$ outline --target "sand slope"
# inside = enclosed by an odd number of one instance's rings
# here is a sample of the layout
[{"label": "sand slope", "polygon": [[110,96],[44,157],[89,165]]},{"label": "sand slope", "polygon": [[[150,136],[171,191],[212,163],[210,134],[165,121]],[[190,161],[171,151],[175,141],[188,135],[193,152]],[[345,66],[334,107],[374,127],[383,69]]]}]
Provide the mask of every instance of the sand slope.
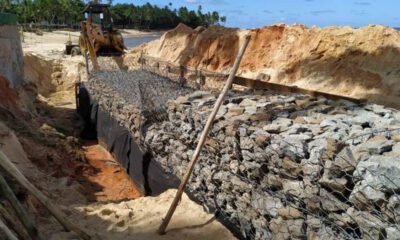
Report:
[{"label": "sand slope", "polygon": [[[172,200],[175,195],[176,191],[171,189],[156,197],[147,197],[119,203],[101,204],[94,204],[82,207],[75,207],[82,216],[75,220],[93,235],[97,234],[100,239],[111,239],[115,240],[122,239],[150,240],[155,239],[191,239],[195,240],[206,239],[237,239],[215,219],[212,214],[207,214],[203,211],[202,207],[189,200],[188,196],[184,195],[171,221],[166,235],[160,236],[156,232]],[[52,239],[63,239],[58,232]],[[64,234],[68,236],[70,240],[71,234]]]},{"label": "sand slope", "polygon": [[[267,81],[289,85],[293,85],[312,90],[316,90],[353,97],[362,98],[392,106],[400,107],[400,57],[400,33],[394,29],[383,26],[372,25],[358,29],[347,27],[308,28],[302,25],[273,25],[249,31],[219,27],[203,28],[192,29],[181,24],[176,28],[164,34],[161,39],[142,45],[141,49],[148,55],[172,62],[202,69],[221,71],[227,71],[232,66],[236,54],[245,34],[250,32],[252,38],[241,65],[239,74],[246,77],[257,78]],[[132,58],[139,52],[136,48],[126,59]]]}]

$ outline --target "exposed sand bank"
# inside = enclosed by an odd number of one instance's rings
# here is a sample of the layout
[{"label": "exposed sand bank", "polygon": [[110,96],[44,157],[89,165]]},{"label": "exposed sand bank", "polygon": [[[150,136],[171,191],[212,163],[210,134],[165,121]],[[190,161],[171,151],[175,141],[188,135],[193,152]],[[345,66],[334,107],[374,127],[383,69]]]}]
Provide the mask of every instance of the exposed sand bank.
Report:
[{"label": "exposed sand bank", "polygon": [[182,24],[174,29],[165,33],[159,40],[153,41],[133,50],[126,56],[126,60],[137,59],[142,50],[148,55],[179,65],[180,64],[199,69],[223,72],[228,72],[233,64],[237,52],[246,34],[251,34],[251,40],[238,72],[241,76],[258,79],[265,81],[357,98],[365,98],[370,101],[400,108],[400,83],[400,61],[397,57],[400,53],[400,32],[392,28],[378,25],[372,25],[357,29],[342,27],[308,28],[303,25],[276,25],[259,28],[250,31],[246,30],[219,27],[201,28],[192,29]]}]

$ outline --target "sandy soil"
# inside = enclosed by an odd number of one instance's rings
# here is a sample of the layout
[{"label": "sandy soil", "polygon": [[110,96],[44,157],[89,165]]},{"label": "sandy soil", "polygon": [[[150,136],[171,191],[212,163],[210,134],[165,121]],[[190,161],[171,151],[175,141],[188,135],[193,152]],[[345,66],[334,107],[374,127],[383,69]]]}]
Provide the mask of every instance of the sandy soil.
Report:
[{"label": "sandy soil", "polygon": [[131,29],[123,29],[121,30],[120,30],[124,38],[136,37],[140,36],[153,35],[160,35],[164,33],[164,31],[143,31]]},{"label": "sandy soil", "polygon": [[43,35],[38,35],[34,33],[30,32],[25,32],[22,40],[22,44],[24,52],[31,52],[42,53],[63,51],[65,48],[65,43],[70,40],[71,40],[73,44],[78,44],[79,32],[55,31],[51,32],[44,32]]},{"label": "sandy soil", "polygon": [[[24,32],[22,43],[23,48],[25,52],[33,52],[40,53],[64,51],[66,42],[71,40],[72,44],[78,44],[80,32],[78,31],[70,32],[72,31],[54,31],[52,32],[44,32],[43,35],[38,35],[34,33],[30,32]],[[148,32],[130,29],[121,29],[121,33],[124,38],[128,38],[141,36],[152,35],[160,35],[164,32],[158,31],[150,31]]]},{"label": "sandy soil", "polygon": [[92,167],[89,171],[83,172],[83,176],[93,183],[93,194],[95,197],[95,201],[119,201],[127,199],[136,199],[142,196],[138,189],[130,179],[121,166],[112,156],[108,151],[94,141],[85,141],[83,148],[85,153],[85,157],[88,163]]},{"label": "sandy soil", "polygon": [[183,197],[171,221],[166,235],[160,236],[156,233],[161,221],[168,209],[170,203],[176,194],[176,190],[169,190],[157,197],[146,197],[135,200],[118,203],[102,204],[94,204],[84,207],[76,207],[76,210],[87,215],[86,220],[81,222],[86,226],[90,227],[91,232],[96,233],[103,239],[128,239],[126,238],[141,240],[169,239],[173,240],[180,239],[190,239],[194,240],[209,239],[225,239],[223,240],[235,239],[230,232],[222,227],[220,223],[216,221],[213,215],[204,213],[202,207],[192,202],[185,194]]},{"label": "sandy soil", "polygon": [[126,55],[126,59],[137,59],[143,50],[146,55],[179,65],[183,65],[202,70],[203,69],[227,73],[232,66],[239,48],[246,34],[250,34],[251,40],[242,60],[238,73],[241,76],[264,81],[345,96],[364,99],[389,106],[400,108],[399,86],[400,73],[398,55],[400,51],[400,32],[392,28],[379,25],[371,25],[356,29],[349,27],[339,27],[335,26],[320,28],[316,27],[308,28],[300,24],[288,25],[281,24],[263,27],[251,30],[246,30],[220,27],[200,28],[193,29],[182,24],[167,32],[158,40],[145,44]]}]

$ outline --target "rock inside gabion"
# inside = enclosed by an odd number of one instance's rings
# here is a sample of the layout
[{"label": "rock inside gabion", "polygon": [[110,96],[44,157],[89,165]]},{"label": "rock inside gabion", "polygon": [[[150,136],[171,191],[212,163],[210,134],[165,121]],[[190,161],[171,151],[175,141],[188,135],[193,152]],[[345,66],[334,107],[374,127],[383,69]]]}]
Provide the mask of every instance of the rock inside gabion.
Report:
[{"label": "rock inside gabion", "polygon": [[[224,102],[219,111],[189,183],[188,188],[203,204],[217,209],[222,216],[238,227],[246,238],[255,239],[382,239],[395,236],[399,233],[400,205],[400,115],[398,111],[375,105],[359,105],[344,100],[334,101],[323,98],[296,94],[287,95],[271,92],[248,93],[244,92],[231,92]],[[126,73],[109,72],[97,73],[86,85],[92,97],[97,100],[102,108],[107,111],[134,135],[141,129],[136,119],[157,117],[156,109],[163,109],[165,116],[157,121],[149,122],[142,133],[143,139],[142,143],[166,171],[182,177],[216,99],[215,95],[185,88],[169,80],[147,72],[135,71]]]}]

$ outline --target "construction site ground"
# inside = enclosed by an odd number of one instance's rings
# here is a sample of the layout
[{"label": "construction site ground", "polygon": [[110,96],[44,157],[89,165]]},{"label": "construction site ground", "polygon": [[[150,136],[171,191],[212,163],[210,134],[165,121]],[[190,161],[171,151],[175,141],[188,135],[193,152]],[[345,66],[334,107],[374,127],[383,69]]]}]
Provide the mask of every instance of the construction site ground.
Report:
[{"label": "construction site ground", "polygon": [[[175,194],[175,190],[170,190],[156,197],[143,197],[118,163],[96,140],[85,140],[78,138],[83,125],[75,110],[75,93],[73,87],[76,77],[81,77],[76,67],[84,62],[83,56],[73,57],[62,55],[62,43],[68,40],[69,34],[46,34],[42,36],[26,33],[23,48],[25,56],[31,55],[31,60],[25,61],[26,74],[30,74],[29,65],[39,63],[40,67],[35,67],[36,81],[51,80],[47,82],[35,82],[37,87],[31,85],[16,89],[8,89],[2,78],[3,91],[6,95],[0,96],[3,103],[10,103],[14,108],[0,108],[0,141],[3,150],[29,180],[66,212],[70,220],[98,239],[125,239],[129,237],[136,239],[233,239],[232,234],[201,207],[184,196],[167,235],[159,236],[156,231]],[[76,239],[74,233],[64,231],[59,224],[34,197],[25,191],[21,190],[25,204],[38,226],[40,232],[44,239]],[[54,76],[46,79],[43,69],[52,71],[58,67],[66,75],[54,82]],[[19,110],[21,105],[29,109],[30,115]],[[71,73],[62,66],[70,65]],[[41,87],[39,86],[51,86],[58,85],[62,87]],[[70,73],[75,77],[68,77]]]},{"label": "construction site ground", "polygon": [[[84,84],[97,104],[110,114],[119,125],[129,130],[129,140],[140,140],[143,113],[149,113],[154,122],[145,120],[146,134],[144,140],[150,154],[168,171],[178,177],[182,176],[198,135],[215,99],[215,93],[226,81],[225,75],[207,76],[203,83],[199,76],[206,71],[228,74],[245,35],[250,34],[252,39],[238,71],[240,77],[296,88],[322,92],[355,99],[365,99],[366,103],[353,103],[342,99],[335,101],[324,97],[250,89],[230,93],[223,106],[206,145],[207,151],[192,177],[197,179],[189,185],[200,198],[213,200],[221,213],[228,213],[241,232],[256,239],[325,239],[349,239],[340,234],[349,234],[357,239],[396,239],[399,233],[400,200],[398,186],[382,179],[398,180],[400,148],[398,132],[400,128],[399,95],[398,81],[400,74],[398,59],[400,33],[392,28],[373,25],[357,29],[345,27],[308,28],[302,25],[273,25],[249,31],[216,26],[192,29],[181,24],[158,39],[130,50],[122,58],[99,58],[101,69],[118,71],[103,71]],[[3,61],[11,66],[5,77],[0,76],[0,147],[28,179],[65,212],[70,220],[98,239],[235,239],[232,233],[203,208],[184,195],[170,224],[166,235],[159,236],[156,232],[177,190],[169,190],[155,197],[144,197],[118,162],[95,138],[82,138],[83,123],[76,113],[75,83],[88,80],[83,56],[70,57],[63,54],[64,44],[70,39],[75,42],[78,33],[56,32],[39,35],[25,32],[22,45],[24,57],[16,52],[18,34],[15,26],[0,27],[0,37],[11,29],[15,33],[5,42],[11,46],[0,45],[0,50],[19,61]],[[36,223],[44,239],[77,239],[76,234],[66,231],[35,198],[6,175],[7,180]],[[193,87],[193,95],[182,92],[185,73]],[[132,70],[140,67],[160,74],[146,73],[149,77],[140,77],[145,71],[129,72],[117,70]],[[2,200],[0,204],[0,216],[8,208]],[[172,65],[179,69],[193,69],[185,72],[173,72]],[[160,112],[159,106],[167,103],[168,109]],[[145,56],[154,61],[139,61]],[[171,86],[178,86],[174,96]],[[17,78],[24,72],[25,81]],[[139,36],[144,33],[130,32]],[[218,177],[222,183],[214,182]]]}]

